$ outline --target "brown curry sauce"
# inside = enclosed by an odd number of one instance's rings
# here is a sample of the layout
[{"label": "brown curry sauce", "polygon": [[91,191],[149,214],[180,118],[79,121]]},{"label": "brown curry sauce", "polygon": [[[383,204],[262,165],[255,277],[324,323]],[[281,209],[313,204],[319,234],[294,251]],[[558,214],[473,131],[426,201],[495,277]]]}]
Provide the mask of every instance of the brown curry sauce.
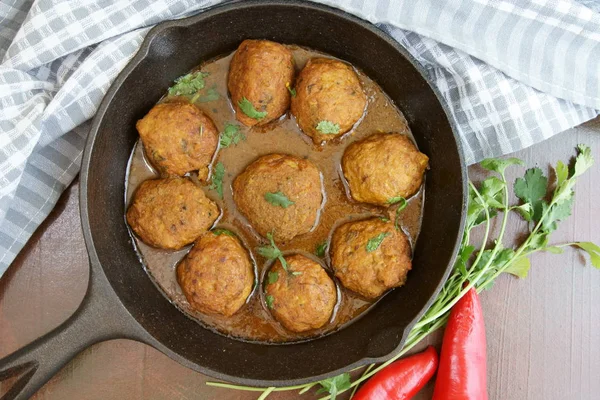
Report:
[{"label": "brown curry sauce", "polygon": [[[223,181],[224,198],[220,199],[214,190],[203,187],[206,194],[217,203],[222,213],[215,226],[235,232],[247,248],[254,262],[257,283],[245,306],[232,317],[202,314],[191,308],[177,283],[175,268],[192,246],[174,252],[150,247],[133,235],[133,242],[144,268],[164,295],[184,313],[202,324],[223,334],[250,341],[287,342],[307,340],[339,329],[364,313],[374,304],[347,290],[334,278],[338,294],[338,301],[330,322],[320,329],[302,333],[288,332],[272,317],[264,302],[263,281],[271,262],[258,255],[256,248],[267,244],[265,239],[260,237],[237,210],[232,198],[231,181],[259,156],[272,153],[284,153],[306,158],[313,162],[321,171],[325,198],[318,223],[310,233],[296,237],[288,243],[277,245],[286,254],[301,253],[320,262],[332,277],[328,254],[321,260],[315,254],[316,247],[324,241],[329,241],[335,227],[345,221],[376,215],[394,218],[394,210],[356,202],[351,199],[341,171],[340,160],[347,145],[377,132],[398,132],[412,137],[405,118],[379,86],[361,72],[357,71],[368,99],[364,116],[349,133],[322,146],[315,146],[309,137],[303,134],[289,113],[267,127],[247,128],[237,122],[227,92],[227,74],[232,54],[201,64],[198,69],[209,73],[204,90],[213,89],[219,94],[218,100],[196,103],[211,118],[221,133],[226,122],[238,124],[247,139],[218,151],[213,163],[223,162],[226,172]],[[146,179],[158,178],[158,174],[146,159],[140,141],[132,150],[126,186],[126,205],[128,205],[137,186]],[[414,247],[420,228],[424,192],[422,186],[420,191],[410,199],[400,217],[401,225]],[[295,46],[287,46],[293,51],[298,72],[311,57],[328,55]],[[191,178],[197,181],[192,173]]]}]

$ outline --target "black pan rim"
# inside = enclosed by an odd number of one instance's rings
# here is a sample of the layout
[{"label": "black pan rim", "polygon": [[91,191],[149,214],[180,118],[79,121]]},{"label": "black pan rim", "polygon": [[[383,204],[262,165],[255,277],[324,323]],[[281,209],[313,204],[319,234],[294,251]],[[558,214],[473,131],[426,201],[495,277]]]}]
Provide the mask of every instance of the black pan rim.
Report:
[{"label": "black pan rim", "polygon": [[[82,158],[80,193],[80,212],[84,237],[90,259],[91,269],[95,268],[104,274],[97,254],[92,236],[87,202],[88,192],[88,179],[91,157],[97,135],[105,114],[112,102],[114,96],[124,81],[147,55],[154,39],[163,31],[173,27],[184,27],[195,24],[203,20],[231,10],[259,6],[282,6],[316,10],[341,17],[370,31],[387,43],[408,60],[428,84],[444,110],[456,144],[461,167],[462,189],[462,203],[460,221],[451,260],[447,267],[442,279],[429,300],[404,330],[397,346],[389,353],[381,357],[364,357],[349,365],[327,373],[306,378],[287,380],[259,380],[232,376],[203,367],[187,359],[153,338],[146,342],[185,366],[217,379],[253,386],[279,386],[299,385],[328,378],[367,364],[385,362],[399,353],[410,331],[430,306],[442,288],[451,271],[460,247],[465,226],[468,197],[468,178],[462,143],[457,133],[458,129],[448,107],[439,91],[430,81],[423,66],[405,49],[395,40],[380,28],[369,22],[340,9],[316,3],[294,0],[240,0],[212,6],[191,17],[160,23],[150,30],[144,39],[138,51],[116,78],[105,95],[93,120]],[[119,298],[111,283],[107,280],[113,290],[114,295]]]}]

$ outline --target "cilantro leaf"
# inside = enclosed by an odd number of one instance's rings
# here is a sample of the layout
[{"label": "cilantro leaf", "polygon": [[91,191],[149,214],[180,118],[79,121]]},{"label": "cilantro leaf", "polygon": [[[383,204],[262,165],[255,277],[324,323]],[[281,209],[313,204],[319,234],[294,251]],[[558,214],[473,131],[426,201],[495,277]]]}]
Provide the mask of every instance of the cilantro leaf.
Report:
[{"label": "cilantro leaf", "polygon": [[265,301],[267,306],[269,309],[273,309],[274,303],[274,297],[271,295],[266,295],[265,297]]},{"label": "cilantro leaf", "polygon": [[600,269],[600,246],[597,245],[591,242],[577,242],[572,244],[587,252],[590,257],[593,267]]},{"label": "cilantro leaf", "polygon": [[280,191],[274,193],[270,192],[265,193],[264,196],[265,200],[269,202],[270,204],[284,208],[284,209],[289,207],[290,206],[295,204],[295,202],[288,199],[288,198],[285,194]]},{"label": "cilantro leaf", "polygon": [[573,205],[574,197],[574,192],[571,191],[571,195],[567,198],[558,203],[552,205],[548,213],[544,219],[543,224],[543,229],[548,232],[551,232],[557,229],[557,222],[565,219],[571,215]]},{"label": "cilantro leaf", "polygon": [[223,179],[225,174],[225,170],[224,166],[222,162],[218,162],[215,166],[211,180],[211,184],[208,186],[209,190],[215,190],[221,199],[223,198]]},{"label": "cilantro leaf", "polygon": [[[399,222],[400,220],[399,218],[400,212],[406,208],[408,204],[407,200],[403,197],[401,196],[397,196],[389,199],[387,201],[388,204],[398,204],[398,207],[396,209],[394,224],[396,230],[400,230]],[[386,222],[388,221],[383,221]]]},{"label": "cilantro leaf", "polygon": [[225,229],[220,228],[212,230],[212,233],[217,236],[224,235],[230,236],[234,237],[235,235],[232,231]]},{"label": "cilantro leaf", "polygon": [[568,168],[563,162],[559,160],[557,163],[555,170],[557,178],[557,187],[560,187],[568,178],[569,173]]},{"label": "cilantro leaf", "polygon": [[545,248],[548,243],[548,233],[544,232],[538,232],[530,237],[530,241],[528,247],[530,249],[534,249],[532,250]]},{"label": "cilantro leaf", "polygon": [[254,106],[247,98],[243,97],[238,103],[238,105],[242,112],[249,117],[254,119],[259,120],[263,119],[267,114],[267,112],[265,111],[257,111]]},{"label": "cilantro leaf", "polygon": [[246,139],[245,135],[240,132],[240,126],[230,123],[226,123],[220,137],[220,145],[222,148],[226,148],[233,144],[233,145],[237,145],[241,141]]},{"label": "cilantro leaf", "polygon": [[315,253],[318,257],[324,257],[327,249],[328,245],[327,241],[322,241],[316,246]]},{"label": "cilantro leaf", "polygon": [[390,235],[390,233],[388,232],[383,232],[378,235],[369,239],[366,245],[366,251],[368,252],[372,252],[378,249],[381,244],[386,237]]},{"label": "cilantro leaf", "polygon": [[524,165],[523,161],[517,158],[505,158],[507,159],[494,158],[484,159],[484,160],[480,162],[481,167],[488,170],[497,172],[503,174],[505,170],[508,166],[515,165]]},{"label": "cilantro leaf", "polygon": [[577,177],[581,175],[590,168],[591,168],[594,162],[593,156],[592,156],[590,147],[582,144],[581,143],[578,147],[579,154],[576,157],[573,175],[572,178]]},{"label": "cilantro leaf", "polygon": [[480,193],[483,198],[486,202],[488,206],[498,209],[502,209],[505,207],[502,203],[503,199],[502,200],[503,191],[506,187],[505,182],[494,176],[482,180]]},{"label": "cilantro leaf", "polygon": [[543,174],[541,168],[532,168],[527,170],[523,178],[518,178],[514,184],[514,189],[515,195],[525,202],[533,203],[543,198],[546,194],[548,182],[547,178]]},{"label": "cilantro leaf", "polygon": [[524,203],[524,204],[517,206],[513,207],[513,210],[517,211],[525,220],[529,222],[532,221],[533,209],[530,203]]},{"label": "cilantro leaf", "polygon": [[297,94],[295,88],[291,87],[290,82],[286,83],[286,87],[288,90],[291,96],[292,97],[296,97]]},{"label": "cilantro leaf", "polygon": [[267,235],[267,237],[270,242],[270,246],[262,246],[257,249],[258,254],[270,260],[278,259],[280,262],[283,268],[287,273],[288,269],[288,265],[284,257],[282,252],[280,250],[276,245],[274,241],[273,235],[270,231]]},{"label": "cilantro leaf", "polygon": [[403,207],[398,211],[402,211],[407,205],[408,204],[406,199],[405,198],[401,196],[396,196],[398,197],[393,197],[387,200],[387,203],[390,204],[395,204],[400,203],[400,206],[398,207]]},{"label": "cilantro leaf", "polygon": [[516,276],[523,279],[527,277],[528,272],[531,266],[529,258],[525,257],[520,257],[513,262],[503,271]]},{"label": "cilantro leaf", "polygon": [[323,134],[337,134],[340,132],[340,128],[339,124],[331,122],[332,121],[322,120],[317,124],[316,129]]},{"label": "cilantro leaf", "polygon": [[350,380],[350,376],[347,372],[343,374],[324,380],[318,382],[322,386],[317,392],[318,394],[325,393],[330,393],[330,399],[335,400],[337,394],[350,388],[351,383]]},{"label": "cilantro leaf", "polygon": [[543,198],[546,194],[548,183],[548,179],[543,174],[541,169],[537,168],[531,168],[526,171],[524,177],[516,179],[514,186],[514,191],[516,196],[526,203],[530,203],[533,209],[532,220],[535,221],[539,221],[544,212],[544,207],[548,207]]},{"label": "cilantro leaf", "polygon": [[205,87],[205,83],[204,78],[208,77],[208,73],[197,71],[180,77],[175,80],[175,84],[171,87],[168,90],[169,95],[173,96],[186,95],[192,95]]},{"label": "cilantro leaf", "polygon": [[279,276],[278,272],[274,271],[270,271],[268,274],[268,284],[272,284],[276,282],[277,282]]}]

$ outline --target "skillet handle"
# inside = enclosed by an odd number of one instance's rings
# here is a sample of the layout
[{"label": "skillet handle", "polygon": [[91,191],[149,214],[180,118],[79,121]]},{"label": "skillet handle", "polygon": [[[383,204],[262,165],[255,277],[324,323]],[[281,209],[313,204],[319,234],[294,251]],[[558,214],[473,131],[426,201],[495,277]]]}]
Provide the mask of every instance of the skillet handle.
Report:
[{"label": "skillet handle", "polygon": [[2,396],[0,400],[15,400],[28,399],[65,365],[80,352],[93,344],[103,341],[118,338],[129,338],[142,341],[144,336],[142,329],[120,302],[104,276],[94,272],[95,268],[91,268],[89,284],[86,295],[75,313],[59,326],[50,332],[0,360],[0,382],[15,376],[20,376],[9,390]]}]

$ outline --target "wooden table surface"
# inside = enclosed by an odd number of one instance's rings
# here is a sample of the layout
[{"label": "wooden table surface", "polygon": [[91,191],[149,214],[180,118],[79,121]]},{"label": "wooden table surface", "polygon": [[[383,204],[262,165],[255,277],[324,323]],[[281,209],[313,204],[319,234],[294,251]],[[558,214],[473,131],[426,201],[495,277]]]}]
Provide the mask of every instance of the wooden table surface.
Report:
[{"label": "wooden table surface", "polygon": [[[493,288],[482,295],[488,342],[488,375],[490,400],[571,399],[591,400],[600,398],[600,271],[593,269],[580,252],[570,249],[561,255],[541,254],[533,256],[530,276],[525,281],[503,275]],[[80,226],[77,181],[63,195],[55,210],[38,230],[5,275],[0,280],[0,357],[7,355],[55,327],[72,313],[83,298],[88,278],[88,260]],[[252,399],[258,395],[208,387],[203,384],[210,379],[182,366],[152,348],[137,342],[126,340],[114,340],[95,345],[80,354],[37,393],[36,399]],[[579,181],[573,214],[553,236],[553,242],[580,240],[600,242],[600,118],[581,126],[562,133],[547,141],[515,154],[530,166],[539,166],[547,172],[549,163],[567,159],[574,154],[574,148],[579,142],[591,145],[598,164]],[[517,238],[524,228],[523,222],[513,217],[509,225],[509,238]],[[297,399],[296,392],[273,394],[272,399]],[[425,400],[431,397],[432,388],[431,384],[416,397]],[[427,341],[439,347],[441,334],[433,334]],[[471,177],[480,176],[481,170],[477,167],[470,167]],[[316,396],[309,394],[302,398],[310,399]]]}]

